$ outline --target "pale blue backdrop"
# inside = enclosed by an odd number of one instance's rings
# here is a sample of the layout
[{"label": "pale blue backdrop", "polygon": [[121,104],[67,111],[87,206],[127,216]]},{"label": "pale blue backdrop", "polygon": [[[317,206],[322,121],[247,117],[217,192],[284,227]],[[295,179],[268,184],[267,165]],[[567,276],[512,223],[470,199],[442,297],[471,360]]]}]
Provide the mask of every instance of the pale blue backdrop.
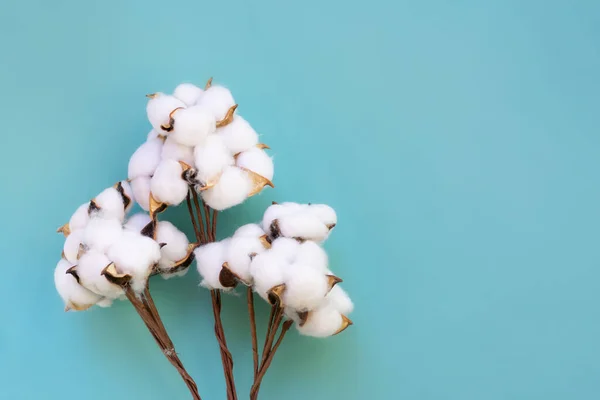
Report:
[{"label": "pale blue backdrop", "polygon": [[[0,398],[9,400],[50,399],[188,399],[187,390],[127,303],[83,313],[65,313],[53,286],[53,269],[61,252],[62,238],[54,233],[75,207],[125,175],[128,157],[147,134],[144,93],[171,90],[181,81],[203,82],[210,76],[232,88],[243,115],[252,122],[272,149],[276,163],[276,188],[221,216],[220,235],[230,234],[236,225],[256,220],[270,200],[326,202],[338,208],[340,224],[327,244],[334,267],[356,302],[355,325],[344,334],[326,341],[302,337],[294,332],[287,338],[263,384],[262,399],[446,399],[450,400],[543,399],[600,399],[600,185],[599,176],[600,3],[593,1],[405,1],[401,0],[341,1],[144,1],[4,0],[0,4],[0,118],[3,128],[0,155],[3,265],[0,283]],[[224,385],[207,292],[197,287],[196,271],[179,281],[152,281],[158,306],[180,354],[206,400],[224,399]],[[251,356],[244,297],[226,297],[224,322],[236,364],[236,376],[242,399],[250,383]],[[267,308],[261,305],[259,324],[265,326]],[[184,212],[174,212],[175,218],[185,225]]]}]

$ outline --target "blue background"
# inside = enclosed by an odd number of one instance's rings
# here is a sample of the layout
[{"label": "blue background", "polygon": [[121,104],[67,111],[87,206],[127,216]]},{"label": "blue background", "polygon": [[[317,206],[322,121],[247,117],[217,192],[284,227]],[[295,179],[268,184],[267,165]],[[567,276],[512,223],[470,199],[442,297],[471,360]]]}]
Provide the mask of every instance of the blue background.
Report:
[{"label": "blue background", "polygon": [[[3,128],[0,150],[3,273],[0,282],[0,399],[188,399],[187,388],[163,356],[128,303],[84,313],[65,313],[53,286],[53,269],[61,252],[62,238],[54,232],[79,204],[125,176],[128,157],[148,133],[144,93],[171,90],[182,80],[202,84],[210,76],[231,88],[243,114],[270,145],[276,161],[275,188],[220,217],[220,236],[229,235],[237,225],[257,220],[271,200],[326,202],[337,208],[340,222],[327,245],[335,269],[355,301],[354,326],[338,337],[322,340],[289,335],[263,383],[261,399],[596,399],[600,397],[599,259],[600,187],[598,180],[600,75],[600,3],[592,1],[279,1],[83,1],[3,0],[0,4],[0,118]],[[151,282],[155,300],[182,358],[206,400],[224,398],[224,387],[209,298],[194,271],[181,280]],[[235,360],[239,398],[245,398],[251,379],[251,354],[244,297],[225,297],[224,325]],[[169,214],[190,232],[183,209]],[[265,328],[268,310],[261,302],[258,326]]]}]

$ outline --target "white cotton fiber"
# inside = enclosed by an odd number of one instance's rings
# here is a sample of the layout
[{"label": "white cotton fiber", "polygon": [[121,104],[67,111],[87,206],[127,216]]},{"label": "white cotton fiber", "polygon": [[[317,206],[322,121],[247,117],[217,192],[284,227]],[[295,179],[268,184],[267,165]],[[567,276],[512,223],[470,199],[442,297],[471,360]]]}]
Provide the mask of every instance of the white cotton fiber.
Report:
[{"label": "white cotton fiber", "polygon": [[89,202],[86,202],[78,207],[74,214],[71,217],[69,221],[69,227],[71,231],[73,231],[85,228],[89,221]]},{"label": "white cotton fiber", "polygon": [[127,219],[126,223],[124,225],[124,229],[130,231],[139,232],[151,222],[151,219],[148,213],[136,213]]},{"label": "white cotton fiber", "polygon": [[158,166],[150,182],[150,191],[156,200],[171,205],[178,205],[185,199],[188,192],[188,184],[182,179],[182,168],[180,164],[173,160],[163,160]]},{"label": "white cotton fiber", "polygon": [[226,252],[226,261],[231,271],[247,284],[252,284],[252,277],[250,273],[251,254],[257,255],[265,251],[264,247],[258,236],[251,237],[247,236],[236,236],[234,235],[231,240]]},{"label": "white cotton fiber", "polygon": [[97,302],[96,305],[100,307],[105,308],[109,307],[112,305],[113,299],[102,298],[102,299]]},{"label": "white cotton fiber", "polygon": [[247,172],[233,166],[227,167],[220,177],[216,185],[206,190],[201,192],[201,196],[207,205],[216,210],[221,211],[242,203],[247,198],[248,194],[252,188],[252,183]]},{"label": "white cotton fiber", "polygon": [[120,238],[123,232],[121,222],[114,219],[110,219],[92,218],[86,227],[83,232],[83,243],[91,249],[94,249],[100,252],[105,253],[112,244],[120,240]]},{"label": "white cotton fiber", "polygon": [[120,185],[123,191],[122,196],[123,197],[124,195],[127,199],[123,198],[124,206],[128,199],[128,204],[126,204],[125,210],[125,214],[126,214],[132,209],[135,202],[133,193],[133,189],[128,181],[125,180],[120,182]]},{"label": "white cotton fiber", "polygon": [[170,121],[170,113],[174,110],[181,107],[185,107],[185,104],[180,100],[173,96],[167,95],[163,93],[157,93],[148,101],[146,109],[149,122],[151,123],[154,129],[159,132],[164,132],[160,125],[168,125]]},{"label": "white cotton fiber", "polygon": [[106,219],[116,219],[123,222],[125,215],[125,210],[122,196],[115,187],[110,187],[101,192],[94,200],[97,205],[100,209],[98,212],[98,217]]},{"label": "white cotton fiber", "polygon": [[240,153],[236,160],[236,165],[239,167],[245,168],[262,176],[269,180],[273,180],[274,170],[274,166],[272,158],[263,150],[256,147],[250,149]]},{"label": "white cotton fiber", "polygon": [[316,217],[305,213],[298,213],[296,214],[287,215],[277,219],[280,234],[285,237],[296,238],[308,240],[321,241],[326,238],[329,232],[329,228]]},{"label": "white cotton fiber", "polygon": [[169,135],[166,139],[162,148],[161,159],[168,159],[176,161],[182,161],[190,165],[194,165],[193,147],[188,146],[177,143],[174,139],[173,135]]},{"label": "white cotton fiber", "polygon": [[323,301],[329,290],[327,276],[320,271],[303,264],[295,263],[284,269],[284,276],[286,287],[283,296],[283,301],[286,307],[290,307],[298,311],[308,311],[317,308]]},{"label": "white cotton fiber", "polygon": [[300,247],[300,243],[295,239],[283,237],[279,237],[272,242],[270,251],[278,254],[290,263],[295,261],[297,256],[298,251]]},{"label": "white cotton fiber", "polygon": [[161,249],[161,258],[158,265],[163,268],[170,268],[178,261],[184,258],[187,254],[189,241],[184,233],[179,230],[171,223],[167,221],[159,221],[157,226],[156,235],[156,243],[166,243]]},{"label": "white cotton fiber", "polygon": [[328,305],[325,305],[314,310],[310,313],[307,320],[303,326],[296,325],[299,332],[303,335],[318,337],[327,337],[336,333],[343,325],[343,319],[341,313],[334,308]]},{"label": "white cotton fiber", "polygon": [[150,183],[150,177],[142,176],[136,178],[131,181],[131,185],[133,192],[135,202],[139,204],[142,209],[149,212]]},{"label": "white cotton fiber", "polygon": [[200,98],[203,94],[204,90],[193,84],[189,83],[182,83],[176,87],[173,96],[184,103],[187,107],[194,105]]},{"label": "white cotton fiber", "polygon": [[149,140],[158,138],[160,136],[159,132],[153,129],[148,133],[146,141],[147,140],[148,142]]},{"label": "white cotton fiber", "polygon": [[224,288],[219,281],[219,277],[222,267],[225,262],[225,257],[228,244],[229,246],[230,239],[226,239],[222,241],[206,244],[199,247],[194,251],[198,272],[202,278],[201,285],[209,289],[218,289],[229,290],[228,288]]},{"label": "white cotton fiber", "polygon": [[108,281],[102,272],[111,262],[107,256],[103,253],[93,249],[86,252],[80,259],[77,268],[77,273],[80,278],[80,284],[97,294],[111,299],[115,299],[121,296],[124,292],[121,287]]},{"label": "white cotton fiber", "polygon": [[259,237],[265,234],[260,225],[256,224],[247,224],[240,227],[235,231],[233,236],[236,237]]},{"label": "white cotton fiber", "polygon": [[169,273],[162,273],[160,274],[162,278],[166,280],[176,277],[182,277],[186,275],[190,269],[191,268],[186,268],[175,272]]},{"label": "white cotton fiber", "polygon": [[161,256],[160,246],[157,242],[137,232],[129,231],[125,231],[122,235],[119,241],[115,242],[108,250],[108,258],[113,261],[118,271],[132,276],[131,285],[132,289],[138,293],[145,289],[148,277],[153,267],[159,260]]},{"label": "white cotton fiber", "polygon": [[265,211],[262,222],[262,226],[265,232],[269,233],[272,221],[276,219],[302,211],[306,206],[300,204],[287,202],[287,203],[278,204],[274,204],[268,207]]},{"label": "white cotton fiber", "polygon": [[225,145],[222,138],[215,134],[208,136],[203,144],[194,148],[194,162],[198,173],[197,177],[204,183],[208,183],[213,180],[217,179],[219,174],[223,172],[226,167],[234,165],[235,162],[233,157]]},{"label": "white cotton fiber", "polygon": [[336,285],[330,290],[325,299],[328,304],[344,315],[350,314],[354,309],[354,305],[352,301],[346,292],[342,289],[340,285]]},{"label": "white cotton fiber", "polygon": [[163,145],[163,141],[157,137],[153,139],[150,139],[144,143],[134,152],[129,161],[128,168],[128,178],[131,180],[141,176],[150,176],[153,174],[161,159],[161,154]]},{"label": "white cotton fiber", "polygon": [[54,274],[54,280],[57,291],[68,309],[80,310],[84,310],[97,303],[101,298],[100,296],[86,289],[79,284],[73,275],[65,273],[72,265],[68,261],[61,259],[56,266]]},{"label": "white cotton fiber", "polygon": [[66,238],[64,243],[63,250],[64,258],[72,265],[76,265],[78,262],[78,255],[80,251],[80,245],[83,239],[83,229],[77,229],[79,230],[72,231],[70,235]]},{"label": "white cotton fiber", "polygon": [[238,115],[235,115],[231,123],[217,130],[217,134],[222,137],[228,149],[230,150],[231,154],[236,154],[250,149],[256,146],[259,142],[258,134],[245,119]]},{"label": "white cotton fiber", "polygon": [[250,266],[250,271],[254,284],[254,289],[264,300],[269,301],[267,292],[274,287],[284,283],[284,269],[289,266],[289,262],[277,253],[270,251],[266,251],[259,254],[252,259]]},{"label": "white cotton fiber", "polygon": [[201,107],[210,110],[214,116],[216,120],[220,120],[224,118],[230,108],[235,105],[235,101],[230,91],[225,87],[217,85],[213,85],[205,91],[196,104]]},{"label": "white cotton fiber", "polygon": [[323,204],[312,204],[308,206],[307,211],[310,214],[320,219],[326,226],[331,227],[335,226],[337,223],[337,216],[335,210],[331,207],[327,205]]},{"label": "white cotton fiber", "polygon": [[206,140],[207,136],[215,133],[216,127],[216,121],[214,116],[210,111],[200,107],[195,106],[189,108],[178,110],[173,116],[174,123],[173,128],[173,132],[170,134],[177,143],[188,146],[197,146],[202,144]]},{"label": "white cotton fiber", "polygon": [[318,244],[312,241],[305,241],[299,245],[296,258],[296,262],[307,265],[325,274],[327,273],[328,262],[328,258],[327,254],[323,248]]}]

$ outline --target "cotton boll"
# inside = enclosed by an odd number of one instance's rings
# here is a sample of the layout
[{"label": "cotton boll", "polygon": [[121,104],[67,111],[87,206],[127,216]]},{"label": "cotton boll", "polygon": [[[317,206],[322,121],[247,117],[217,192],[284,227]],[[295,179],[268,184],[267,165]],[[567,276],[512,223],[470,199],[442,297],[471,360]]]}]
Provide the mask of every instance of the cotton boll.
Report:
[{"label": "cotton boll", "polygon": [[273,220],[280,218],[284,216],[294,214],[299,212],[303,210],[306,206],[300,204],[287,202],[287,203],[278,204],[274,204],[268,207],[265,212],[263,218],[262,222],[262,226],[265,232],[270,232],[271,224]]},{"label": "cotton boll", "polygon": [[159,138],[159,136],[161,136],[159,132],[153,129],[148,133],[146,141],[147,140],[148,142],[149,140]]},{"label": "cotton boll", "polygon": [[232,122],[225,126],[218,129],[217,134],[222,137],[226,145],[232,154],[236,154],[250,149],[256,146],[259,142],[258,134],[245,119],[238,115],[234,115]]},{"label": "cotton boll", "polygon": [[331,229],[337,224],[337,216],[335,210],[331,207],[327,205],[323,204],[312,204],[307,207],[307,212],[312,215],[318,218],[327,226]]},{"label": "cotton boll", "polygon": [[69,230],[73,231],[85,228],[89,221],[89,202],[86,202],[77,208],[75,212],[71,217],[69,221]]},{"label": "cotton boll", "polygon": [[204,92],[204,90],[193,84],[189,83],[182,83],[176,87],[173,96],[184,103],[187,107],[194,105],[200,98]]},{"label": "cotton boll", "polygon": [[254,147],[239,154],[236,161],[237,167],[245,168],[258,174],[269,180],[273,180],[274,170],[273,160],[264,150]]},{"label": "cotton boll", "polygon": [[78,256],[80,252],[80,246],[83,239],[83,229],[79,229],[71,232],[71,233],[65,240],[63,248],[63,257],[72,265],[76,265],[78,261]]},{"label": "cotton boll", "polygon": [[57,291],[64,302],[67,310],[72,309],[80,311],[88,308],[97,303],[102,297],[88,290],[79,284],[74,276],[65,272],[73,265],[66,260],[61,259],[56,266],[54,274],[54,280]]},{"label": "cotton boll", "polygon": [[283,237],[279,237],[272,242],[270,251],[278,254],[291,263],[295,261],[300,247],[300,243],[295,239]]},{"label": "cotton boll", "polygon": [[91,249],[94,249],[100,252],[105,253],[112,244],[120,240],[120,238],[123,232],[120,221],[113,219],[92,218],[86,227],[83,232],[83,243]]},{"label": "cotton boll", "polygon": [[230,239],[226,239],[222,241],[210,243],[200,246],[194,251],[198,272],[203,279],[201,285],[209,289],[218,289],[229,290],[230,288],[223,287],[219,279],[223,264],[226,262],[225,257],[228,245],[229,245]]},{"label": "cotton boll", "polygon": [[256,255],[252,260],[250,266],[250,274],[252,277],[254,284],[254,289],[261,297],[269,302],[268,293],[273,287],[283,284],[285,279],[283,270],[289,266],[289,262],[277,252],[267,251]]},{"label": "cotton boll", "polygon": [[216,119],[217,120],[223,119],[230,108],[235,105],[235,101],[230,91],[225,87],[217,85],[213,85],[205,91],[196,104],[201,107],[210,110]]},{"label": "cotton boll", "polygon": [[182,179],[182,168],[180,164],[173,160],[162,160],[150,181],[150,190],[152,194],[157,201],[171,205],[178,205],[185,199],[188,192],[188,184]]},{"label": "cotton boll", "polygon": [[323,248],[318,244],[312,241],[306,241],[299,245],[296,258],[296,262],[307,265],[325,274],[329,272],[327,269],[328,263],[328,258],[327,254]]},{"label": "cotton boll", "polygon": [[125,215],[125,209],[122,196],[116,188],[112,187],[104,190],[93,200],[99,208],[98,217],[108,219],[116,219],[123,222]]},{"label": "cotton boll", "polygon": [[86,252],[80,259],[76,269],[77,274],[80,279],[80,284],[91,291],[97,294],[111,299],[115,299],[121,296],[124,292],[121,287],[110,282],[106,278],[102,273],[104,270],[111,262],[105,254],[93,249]]},{"label": "cotton boll", "polygon": [[186,109],[179,110],[173,114],[173,121],[174,121],[172,137],[177,143],[188,146],[196,146],[200,145],[206,140],[207,136],[215,133],[216,127],[216,121],[214,116],[210,111],[198,106],[194,106]]},{"label": "cotton boll", "polygon": [[102,298],[102,299],[95,304],[99,306],[99,307],[106,308],[111,306],[113,301],[113,299]]},{"label": "cotton boll", "polygon": [[132,276],[131,285],[132,289],[138,293],[145,289],[147,280],[154,265],[160,260],[161,254],[160,247],[158,243],[152,239],[135,232],[129,231],[125,231],[122,235],[120,240],[112,245],[108,251],[108,258],[114,262],[117,269],[120,273],[128,274]]},{"label": "cotton boll", "polygon": [[215,179],[217,179],[219,174],[223,172],[228,166],[234,165],[235,161],[233,157],[227,148],[222,138],[217,135],[209,135],[203,144],[194,148],[194,155],[195,165],[198,173],[197,177],[204,183],[208,183]]},{"label": "cotton boll", "polygon": [[311,312],[310,313],[306,322],[301,326],[297,324],[298,331],[303,335],[317,337],[328,337],[333,335],[341,329],[345,323],[341,313],[331,306],[326,305]]},{"label": "cotton boll", "polygon": [[287,306],[299,311],[306,311],[314,309],[322,303],[329,290],[327,276],[320,271],[303,264],[295,263],[284,269],[285,283],[286,287],[283,293],[283,303]]},{"label": "cotton boll", "polygon": [[128,166],[128,178],[131,180],[141,176],[151,176],[157,167],[161,159],[161,154],[163,145],[163,141],[159,138],[153,138],[155,139],[150,139],[141,145],[133,154],[130,159]]},{"label": "cotton boll", "polygon": [[132,187],[128,181],[125,180],[120,182],[114,187],[118,190],[122,197],[125,208],[125,214],[127,214],[132,208],[135,202]]},{"label": "cotton boll", "polygon": [[176,161],[182,161],[192,166],[194,163],[193,147],[188,146],[180,144],[174,140],[174,135],[169,135],[166,139],[162,148],[161,158],[164,160],[168,159]]},{"label": "cotton boll", "polygon": [[234,235],[226,251],[226,259],[229,269],[239,278],[247,284],[252,283],[252,277],[250,273],[251,254],[257,255],[265,251],[264,247],[258,236],[253,237],[243,236],[236,236]]},{"label": "cotton boll", "polygon": [[213,187],[201,192],[201,196],[207,205],[216,210],[221,211],[242,203],[247,198],[248,194],[252,188],[252,183],[247,172],[235,167],[228,167],[222,174],[217,182]]},{"label": "cotton boll", "polygon": [[354,309],[354,305],[352,301],[348,295],[339,284],[334,286],[326,296],[326,302],[332,307],[344,315],[350,314]]},{"label": "cotton boll", "polygon": [[143,213],[136,213],[129,218],[124,225],[124,229],[130,231],[139,232],[151,222],[151,218],[150,218],[149,214]]},{"label": "cotton boll", "polygon": [[185,234],[179,230],[171,223],[167,221],[159,221],[157,226],[156,235],[156,243],[166,243],[161,249],[161,253],[160,266],[169,267],[173,266],[174,263],[182,259],[187,255],[189,242]]},{"label": "cotton boll", "polygon": [[233,236],[236,237],[259,237],[265,234],[265,233],[259,224],[247,224],[240,227],[235,231]]},{"label": "cotton boll", "polygon": [[184,108],[185,104],[180,100],[175,97],[161,93],[154,93],[148,102],[146,108],[148,119],[154,129],[159,132],[166,132],[160,125],[169,125],[171,112],[178,108]]},{"label": "cotton boll", "polygon": [[150,185],[151,177],[141,176],[136,178],[131,181],[131,185],[135,202],[137,202],[144,211],[149,211]]},{"label": "cotton boll", "polygon": [[[285,216],[277,219],[277,227],[281,236],[308,240],[321,241],[325,239],[329,232],[329,228],[316,217],[305,213],[300,213]],[[273,235],[276,232],[272,232]]]}]

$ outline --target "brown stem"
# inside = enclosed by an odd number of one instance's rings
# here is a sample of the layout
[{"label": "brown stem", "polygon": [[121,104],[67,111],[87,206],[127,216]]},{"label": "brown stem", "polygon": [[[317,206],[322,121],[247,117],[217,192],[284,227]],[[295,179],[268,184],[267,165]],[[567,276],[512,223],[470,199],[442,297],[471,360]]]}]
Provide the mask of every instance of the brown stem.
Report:
[{"label": "brown stem", "polygon": [[258,373],[258,345],[256,325],[254,305],[254,301],[253,292],[251,287],[247,287],[247,295],[248,311],[250,320],[250,324],[252,343],[253,358],[254,378],[256,380]]},{"label": "brown stem", "polygon": [[270,318],[270,323],[265,340],[263,351],[262,358],[259,369],[263,369],[262,368],[268,357],[275,337],[277,333],[280,324],[283,316],[283,308],[278,304],[273,305]]},{"label": "brown stem", "polygon": [[213,241],[216,241],[217,223],[217,221],[218,211],[213,209],[212,226],[212,235]]},{"label": "brown stem", "polygon": [[204,214],[206,227],[207,229],[207,241],[210,242],[214,242],[214,239],[212,235],[211,225],[210,216],[210,209],[207,204],[203,202]]},{"label": "brown stem", "polygon": [[274,346],[269,352],[269,354],[264,364],[262,365],[258,375],[251,389],[250,396],[251,400],[257,400],[261,383],[263,378],[271,364],[275,354],[281,343],[286,333],[290,328],[293,323],[292,319],[284,322],[282,327],[281,332]]},{"label": "brown stem", "polygon": [[206,235],[204,229],[204,225],[202,219],[202,215],[200,206],[197,192],[196,191],[192,189],[192,193],[198,221],[200,234],[200,239],[201,243],[207,243],[207,240]]},{"label": "brown stem", "polygon": [[125,294],[141,318],[159,346],[171,364],[175,367],[186,384],[194,400],[201,400],[196,383],[188,373],[176,353],[171,340],[163,326],[157,313],[155,308],[151,308],[148,303],[139,298],[131,288],[127,287],[125,290]]},{"label": "brown stem", "polygon": [[192,206],[192,202],[190,192],[195,190],[192,188],[190,188],[186,197],[186,199],[188,210],[191,220],[196,238],[196,241],[199,242],[200,240],[200,233],[196,220]]},{"label": "brown stem", "polygon": [[227,389],[228,400],[236,400],[237,396],[233,374],[233,360],[230,351],[228,350],[221,318],[221,302],[220,291],[216,289],[211,290],[211,295],[213,307],[213,311],[215,320],[215,335],[219,343],[219,344]]}]

